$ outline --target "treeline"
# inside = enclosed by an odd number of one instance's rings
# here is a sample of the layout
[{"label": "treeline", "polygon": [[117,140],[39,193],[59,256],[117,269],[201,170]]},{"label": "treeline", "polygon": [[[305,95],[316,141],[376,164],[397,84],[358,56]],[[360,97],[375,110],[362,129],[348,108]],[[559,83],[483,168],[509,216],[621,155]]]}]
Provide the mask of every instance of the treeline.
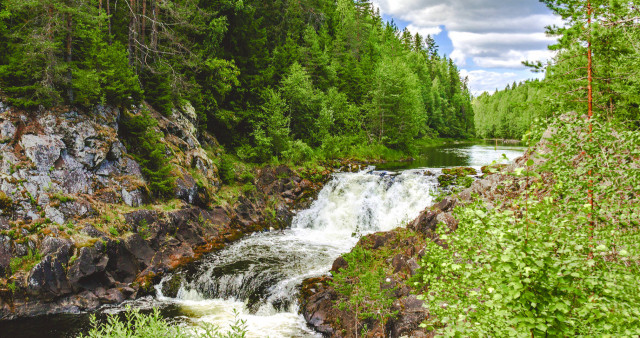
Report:
[{"label": "treeline", "polygon": [[485,92],[473,100],[473,107],[475,115],[475,121],[476,135],[482,138],[520,139],[530,128],[535,118],[540,117],[547,116],[548,112],[542,103],[545,93],[545,87],[544,83],[538,80],[533,80],[507,85],[505,89],[491,94]]},{"label": "treeline", "polygon": [[0,0],[0,87],[13,105],[30,108],[63,104],[85,106],[106,103],[125,107],[145,101],[165,115],[189,102],[199,114],[199,129],[213,132],[222,143],[246,159],[302,158],[315,151],[331,156],[342,156],[356,145],[381,145],[409,153],[419,139],[427,137],[467,137],[474,134],[473,115],[468,87],[450,58],[439,56],[433,39],[397,29],[394,24],[384,22],[368,0],[307,0],[295,1],[219,0],[215,1],[195,0],[168,1],[150,0]]}]

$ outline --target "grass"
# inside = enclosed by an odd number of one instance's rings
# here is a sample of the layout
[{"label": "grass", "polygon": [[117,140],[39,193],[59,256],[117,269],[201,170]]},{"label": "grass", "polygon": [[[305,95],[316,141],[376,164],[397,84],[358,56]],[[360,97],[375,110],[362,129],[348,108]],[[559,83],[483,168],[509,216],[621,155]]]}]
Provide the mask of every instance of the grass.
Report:
[{"label": "grass", "polygon": [[13,274],[20,271],[28,271],[32,269],[41,259],[41,254],[37,250],[33,251],[29,250],[29,252],[26,256],[20,257],[15,257],[10,260],[10,267]]}]

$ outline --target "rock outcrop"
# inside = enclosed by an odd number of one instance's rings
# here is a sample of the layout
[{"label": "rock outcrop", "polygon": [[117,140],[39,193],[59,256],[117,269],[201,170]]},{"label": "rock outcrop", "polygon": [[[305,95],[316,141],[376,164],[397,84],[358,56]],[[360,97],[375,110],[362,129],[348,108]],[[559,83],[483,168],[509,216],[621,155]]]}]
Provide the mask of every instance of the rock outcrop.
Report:
[{"label": "rock outcrop", "polygon": [[[0,116],[0,292],[0,320],[35,315],[92,310],[104,304],[114,304],[148,293],[163,274],[196,260],[204,254],[220,248],[250,232],[289,225],[295,207],[311,198],[321,185],[301,178],[299,174],[284,166],[257,169],[245,184],[254,188],[238,190],[236,197],[222,203],[217,195],[220,186],[213,152],[204,150],[199,140],[206,140],[208,149],[216,149],[216,140],[208,135],[197,135],[195,124],[196,114],[190,106],[173,111],[170,119],[153,113],[177,178],[172,199],[159,203],[152,200],[139,164],[129,154],[120,138],[118,126],[120,110],[108,107],[97,107],[89,113],[67,109],[26,112],[2,105]],[[328,170],[318,175],[330,175]]]}]

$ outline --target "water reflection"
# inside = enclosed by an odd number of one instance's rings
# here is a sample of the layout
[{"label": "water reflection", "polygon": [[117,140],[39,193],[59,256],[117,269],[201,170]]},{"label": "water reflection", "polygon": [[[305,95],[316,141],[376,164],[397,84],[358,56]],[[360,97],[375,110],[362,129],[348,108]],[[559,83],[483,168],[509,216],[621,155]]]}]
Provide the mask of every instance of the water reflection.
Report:
[{"label": "water reflection", "polygon": [[478,143],[468,143],[452,144],[427,148],[423,150],[415,160],[410,162],[391,162],[375,166],[379,169],[384,170],[394,170],[424,168],[431,168],[463,166],[479,167],[496,161],[500,162],[503,158],[503,154],[511,161],[521,156],[527,147],[517,144],[512,144],[484,142]]}]

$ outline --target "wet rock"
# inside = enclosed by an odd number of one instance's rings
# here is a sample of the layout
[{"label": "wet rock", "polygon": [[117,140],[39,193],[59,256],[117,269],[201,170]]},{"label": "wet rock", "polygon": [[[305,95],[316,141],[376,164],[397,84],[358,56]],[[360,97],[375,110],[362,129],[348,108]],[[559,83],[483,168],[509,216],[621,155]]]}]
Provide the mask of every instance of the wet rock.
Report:
[{"label": "wet rock", "polygon": [[301,311],[307,323],[317,331],[322,334],[332,336],[335,332],[333,325],[335,318],[335,310],[333,306],[333,301],[338,297],[334,289],[326,287],[328,279],[322,278],[304,280],[301,292],[303,295],[301,306]]},{"label": "wet rock", "polygon": [[102,303],[109,304],[118,304],[123,302],[126,298],[123,293],[119,290],[115,288],[114,288],[107,290],[99,296],[98,297]]},{"label": "wet rock", "polygon": [[165,297],[176,298],[179,290],[184,280],[184,276],[181,274],[173,274],[170,278],[166,280],[162,283],[162,287],[161,289],[162,293]]}]

